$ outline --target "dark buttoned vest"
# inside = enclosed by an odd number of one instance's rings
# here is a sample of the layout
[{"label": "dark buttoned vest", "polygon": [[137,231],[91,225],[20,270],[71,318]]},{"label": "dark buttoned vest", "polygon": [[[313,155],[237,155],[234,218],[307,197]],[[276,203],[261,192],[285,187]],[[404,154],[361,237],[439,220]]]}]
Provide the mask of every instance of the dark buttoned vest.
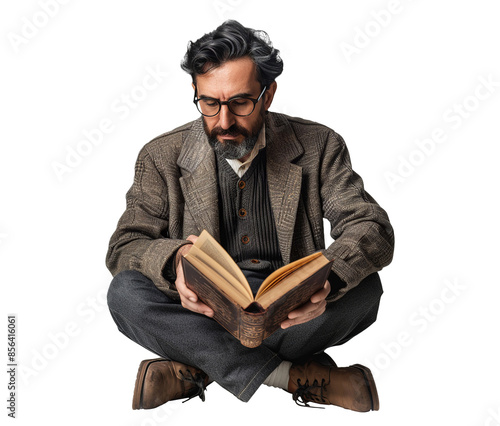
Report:
[{"label": "dark buttoned vest", "polygon": [[224,158],[218,155],[217,160],[221,243],[242,270],[258,271],[268,274],[277,269],[283,265],[269,195],[266,170],[266,148],[263,148],[253,160],[249,168],[240,178]]}]

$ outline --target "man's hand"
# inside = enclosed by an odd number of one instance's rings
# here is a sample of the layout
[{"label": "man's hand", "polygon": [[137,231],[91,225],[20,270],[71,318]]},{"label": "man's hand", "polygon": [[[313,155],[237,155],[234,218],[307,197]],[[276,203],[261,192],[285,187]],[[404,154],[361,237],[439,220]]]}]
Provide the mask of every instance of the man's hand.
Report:
[{"label": "man's hand", "polygon": [[[192,245],[188,244],[181,247],[178,251],[176,257],[176,273],[177,277],[175,284],[180,297],[182,306],[196,313],[200,313],[210,317],[214,316],[211,308],[199,301],[198,296],[186,286],[184,276],[181,259],[182,255],[186,254],[190,250]],[[199,237],[191,235],[186,239],[194,243]]]},{"label": "man's hand", "polygon": [[281,328],[285,329],[291,326],[307,322],[321,315],[326,310],[326,298],[330,292],[331,288],[329,281],[326,281],[324,287],[310,298],[310,301],[298,308],[290,312],[287,319],[281,323]]}]

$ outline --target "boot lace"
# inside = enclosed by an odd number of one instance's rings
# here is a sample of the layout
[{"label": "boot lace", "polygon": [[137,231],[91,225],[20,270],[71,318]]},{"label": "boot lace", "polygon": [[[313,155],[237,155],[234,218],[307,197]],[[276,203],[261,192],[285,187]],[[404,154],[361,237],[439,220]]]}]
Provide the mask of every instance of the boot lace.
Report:
[{"label": "boot lace", "polygon": [[322,379],[321,384],[315,379],[310,386],[308,379],[303,385],[300,379],[297,380],[298,387],[293,394],[293,399],[297,405],[304,407],[313,408],[319,408],[324,409],[324,407],[315,407],[308,404],[308,402],[312,401],[320,403],[326,403],[323,393],[325,379]]},{"label": "boot lace", "polygon": [[181,370],[179,370],[180,376],[181,374],[183,380],[193,384],[196,386],[195,392],[187,399],[183,401],[183,403],[188,401],[197,396],[204,402],[205,400],[205,393],[206,387],[204,383],[204,378],[201,373],[197,373],[194,377],[191,370],[187,369],[186,374]]}]

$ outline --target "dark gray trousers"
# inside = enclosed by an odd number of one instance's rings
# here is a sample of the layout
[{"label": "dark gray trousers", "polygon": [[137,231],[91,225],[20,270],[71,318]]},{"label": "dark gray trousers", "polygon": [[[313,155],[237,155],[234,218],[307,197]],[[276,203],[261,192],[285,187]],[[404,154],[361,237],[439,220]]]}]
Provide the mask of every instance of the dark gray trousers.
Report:
[{"label": "dark gray trousers", "polygon": [[243,401],[247,402],[271,372],[284,360],[297,361],[332,346],[343,344],[365,329],[376,320],[382,289],[378,273],[371,275],[337,301],[328,304],[325,312],[320,316],[306,323],[279,330],[269,337],[258,348],[247,348],[211,318],[189,311],[157,289],[153,282],[137,271],[123,271],[115,276],[108,291],[108,305],[112,316],[121,332],[135,342],[163,358],[174,360],[202,369],[214,381]]}]

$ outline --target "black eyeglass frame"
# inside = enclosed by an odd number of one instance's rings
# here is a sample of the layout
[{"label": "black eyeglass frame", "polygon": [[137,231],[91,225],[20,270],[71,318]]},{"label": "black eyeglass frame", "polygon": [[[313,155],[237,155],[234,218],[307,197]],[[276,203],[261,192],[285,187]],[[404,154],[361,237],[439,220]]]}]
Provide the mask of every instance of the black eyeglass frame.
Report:
[{"label": "black eyeglass frame", "polygon": [[[227,101],[220,101],[219,99],[207,97],[199,98],[197,96],[197,87],[195,90],[193,102],[196,106],[198,111],[205,117],[213,117],[219,114],[222,107],[222,105],[227,105],[231,113],[237,116],[244,117],[250,116],[254,112],[256,104],[258,103],[264,94],[267,89],[267,86],[264,86],[263,90],[257,99],[243,96],[238,96],[231,98]],[[235,113],[231,108],[230,105],[231,102],[238,99],[242,99],[251,101],[253,103],[253,107],[251,112],[247,114],[243,115]],[[219,107],[216,113],[211,115],[205,114],[201,111],[201,109],[198,105],[199,100],[209,100],[214,101],[218,103]]]}]

